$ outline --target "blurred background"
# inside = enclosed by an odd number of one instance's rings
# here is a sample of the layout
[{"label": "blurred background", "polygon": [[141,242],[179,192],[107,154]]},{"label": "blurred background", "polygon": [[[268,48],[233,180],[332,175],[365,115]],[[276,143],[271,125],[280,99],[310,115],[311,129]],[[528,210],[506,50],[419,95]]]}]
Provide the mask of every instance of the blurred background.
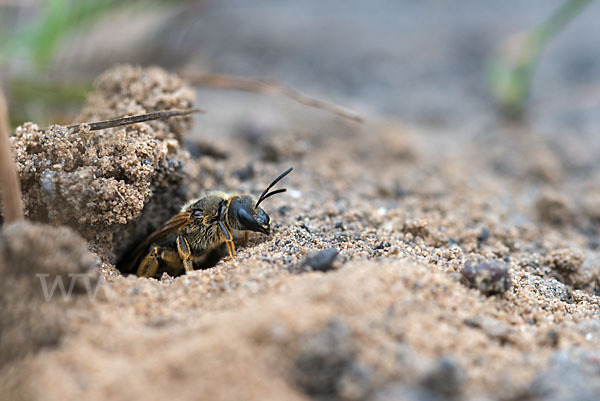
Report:
[{"label": "blurred background", "polygon": [[[600,97],[600,53],[598,49],[600,5],[590,0],[531,0],[527,1],[433,0],[414,1],[306,0],[300,2],[265,0],[142,1],[88,0],[0,0],[0,74],[9,102],[12,126],[31,120],[41,125],[73,122],[95,76],[116,63],[159,65],[176,72],[232,74],[280,82],[319,98],[349,106],[366,116],[379,115],[437,129],[467,131],[472,134],[485,133],[499,124],[517,121],[540,133],[577,133],[593,141],[600,114],[596,112]],[[211,102],[218,106],[218,95],[212,92],[199,99],[199,106],[211,111]]]}]

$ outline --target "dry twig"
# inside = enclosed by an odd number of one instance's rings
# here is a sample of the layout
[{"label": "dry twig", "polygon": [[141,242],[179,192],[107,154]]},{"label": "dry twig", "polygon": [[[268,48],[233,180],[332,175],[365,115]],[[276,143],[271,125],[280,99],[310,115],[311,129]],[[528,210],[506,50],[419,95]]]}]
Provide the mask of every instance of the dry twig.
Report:
[{"label": "dry twig", "polygon": [[[99,130],[134,124],[137,123],[160,119],[164,119],[184,116],[195,113],[204,113],[204,110],[200,109],[187,109],[183,110],[175,109],[170,110],[163,110],[156,112],[119,118],[97,122],[81,123],[66,126],[65,128],[78,132],[81,128],[81,126],[85,124],[89,126],[91,131]],[[51,128],[46,128],[41,131],[47,131]]]},{"label": "dry twig", "polygon": [[9,223],[24,219],[23,206],[20,184],[9,139],[9,134],[10,130],[6,102],[2,92],[0,89],[0,186],[2,189],[2,200],[4,216],[4,222]]},{"label": "dry twig", "polygon": [[330,103],[307,96],[296,90],[274,82],[264,81],[229,75],[183,72],[181,75],[191,83],[198,86],[258,93],[275,96],[280,96],[289,98],[301,104],[330,112],[356,122],[362,123],[363,119],[358,114],[339,105]]}]

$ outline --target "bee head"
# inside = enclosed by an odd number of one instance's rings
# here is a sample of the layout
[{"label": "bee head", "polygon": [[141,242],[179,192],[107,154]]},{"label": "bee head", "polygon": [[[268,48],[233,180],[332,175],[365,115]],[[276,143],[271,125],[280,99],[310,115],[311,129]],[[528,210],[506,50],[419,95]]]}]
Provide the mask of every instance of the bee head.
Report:
[{"label": "bee head", "polygon": [[249,230],[263,233],[268,235],[270,232],[270,218],[266,212],[260,207],[255,207],[253,199],[249,196],[237,196],[231,200],[231,203],[229,209],[229,221],[233,228],[239,230]]},{"label": "bee head", "polygon": [[293,170],[293,168],[289,168],[275,179],[263,192],[256,203],[250,196],[239,196],[232,199],[229,209],[229,223],[238,227],[231,227],[240,230],[249,230],[263,233],[268,235],[270,232],[270,224],[271,220],[267,213],[258,205],[269,197],[286,191],[286,189],[279,189],[269,192],[268,191],[283,178]]}]

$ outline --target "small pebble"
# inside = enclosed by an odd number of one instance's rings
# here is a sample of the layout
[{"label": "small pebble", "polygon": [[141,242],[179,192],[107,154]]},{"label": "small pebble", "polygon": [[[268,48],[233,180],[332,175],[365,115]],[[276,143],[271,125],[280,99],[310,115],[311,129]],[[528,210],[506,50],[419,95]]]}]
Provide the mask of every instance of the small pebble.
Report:
[{"label": "small pebble", "polygon": [[249,163],[246,167],[237,169],[233,171],[233,175],[237,177],[242,181],[248,181],[255,177],[255,172],[254,167],[252,163]]},{"label": "small pebble", "polygon": [[506,263],[500,261],[496,261],[477,263],[471,261],[467,261],[461,271],[462,276],[471,287],[476,288],[486,295],[500,294],[505,292],[512,287],[512,280]]},{"label": "small pebble", "polygon": [[483,242],[487,241],[490,237],[490,233],[488,229],[484,227],[481,230],[481,232],[477,238],[477,239],[479,242]]},{"label": "small pebble", "polygon": [[424,376],[422,380],[422,386],[426,389],[439,397],[438,399],[444,399],[446,400],[458,398],[464,390],[465,378],[465,374],[462,368],[452,357],[444,356],[438,360],[433,369]]},{"label": "small pebble", "polygon": [[335,269],[334,261],[337,258],[338,252],[335,248],[329,248],[317,252],[313,252],[308,255],[305,259],[302,264],[302,269],[306,271],[309,270],[313,270],[325,272]]}]

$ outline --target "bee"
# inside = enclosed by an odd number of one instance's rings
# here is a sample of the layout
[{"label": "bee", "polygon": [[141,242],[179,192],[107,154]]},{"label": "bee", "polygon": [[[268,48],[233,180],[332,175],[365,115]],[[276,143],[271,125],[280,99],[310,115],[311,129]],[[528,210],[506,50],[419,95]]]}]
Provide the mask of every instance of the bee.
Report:
[{"label": "bee", "polygon": [[180,211],[140,243],[121,265],[125,267],[122,271],[136,272],[137,276],[158,278],[165,272],[174,277],[198,269],[212,267],[224,256],[234,257],[235,253],[232,232],[243,231],[245,239],[248,231],[260,232],[269,236],[271,227],[271,218],[259,205],[269,197],[285,192],[285,188],[268,191],[294,169],[290,167],[271,182],[256,201],[250,196],[217,192],[210,192],[200,198],[187,202]]}]

